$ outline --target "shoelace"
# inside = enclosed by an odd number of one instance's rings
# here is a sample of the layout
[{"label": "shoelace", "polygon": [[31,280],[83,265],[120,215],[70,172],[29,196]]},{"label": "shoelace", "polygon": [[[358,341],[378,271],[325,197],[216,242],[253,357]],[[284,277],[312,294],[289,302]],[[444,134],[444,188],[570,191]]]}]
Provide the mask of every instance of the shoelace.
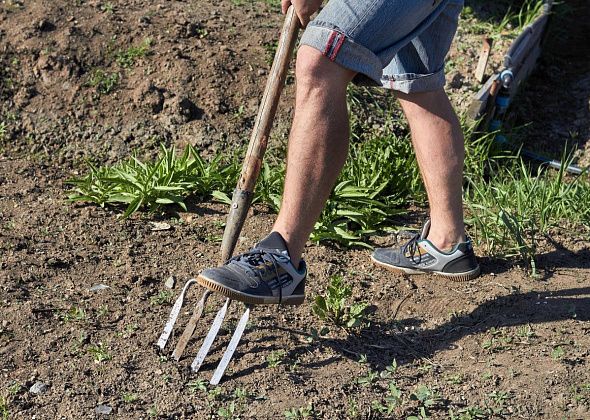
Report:
[{"label": "shoelace", "polygon": [[[410,255],[411,260],[416,264],[420,264],[422,255],[419,251],[419,247],[418,242],[421,238],[421,234],[417,233],[402,247],[402,251],[405,256],[406,252]],[[418,262],[415,258],[416,252],[418,255]]]},{"label": "shoelace", "polygon": [[[233,261],[236,264],[257,277],[262,281],[264,281],[264,275],[268,270],[266,263],[267,261],[271,261],[276,278],[279,278],[277,257],[282,257],[282,255],[258,249],[254,249],[243,254],[234,257],[229,261]],[[261,264],[265,268],[258,268]]]}]

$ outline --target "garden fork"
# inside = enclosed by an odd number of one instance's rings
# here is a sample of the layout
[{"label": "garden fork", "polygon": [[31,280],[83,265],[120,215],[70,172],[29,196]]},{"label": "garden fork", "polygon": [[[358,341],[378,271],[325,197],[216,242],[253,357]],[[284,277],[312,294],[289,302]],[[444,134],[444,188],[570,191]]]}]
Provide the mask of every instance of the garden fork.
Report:
[{"label": "garden fork", "polygon": [[[240,177],[234,192],[221,246],[221,264],[227,262],[232,255],[253,197],[254,188],[259,175],[267,145],[270,131],[286,76],[300,26],[298,18],[292,5],[287,12],[271,70],[257,116]],[[252,305],[245,305],[245,309],[239,321],[227,347],[210,381],[211,385],[218,385],[238,345],[247,324]],[[192,372],[198,372],[221,327],[231,301],[228,297],[217,314],[191,366]],[[173,352],[173,357],[177,362],[181,357],[185,348],[192,336],[199,320],[203,314],[206,302],[212,292],[207,289],[197,304],[187,325]],[[185,295],[192,284],[196,283],[196,279],[190,279],[184,286],[180,295],[173,306],[172,310],[163,332],[156,343],[158,347],[163,350],[172,332],[174,325],[182,307]]]}]

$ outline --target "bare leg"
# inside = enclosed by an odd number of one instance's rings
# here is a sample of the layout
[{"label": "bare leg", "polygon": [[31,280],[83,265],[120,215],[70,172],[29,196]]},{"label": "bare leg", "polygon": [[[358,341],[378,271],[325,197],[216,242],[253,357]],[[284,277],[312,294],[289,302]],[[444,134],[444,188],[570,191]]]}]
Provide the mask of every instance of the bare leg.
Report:
[{"label": "bare leg", "polygon": [[302,46],[298,51],[296,74],[297,83],[295,113],[289,140],[287,173],[281,209],[273,229],[281,234],[286,241],[293,264],[298,266],[305,244],[327,200],[335,182],[347,157],[349,140],[349,125],[346,101],[346,88],[355,73],[332,62],[316,50],[308,46]]},{"label": "bare leg", "polygon": [[431,213],[431,226],[428,238],[438,249],[444,250],[465,239],[462,203],[462,181],[464,158],[464,141],[459,121],[444,90],[440,89],[436,91],[412,94],[396,93],[411,127],[413,143],[421,173],[426,187]]}]

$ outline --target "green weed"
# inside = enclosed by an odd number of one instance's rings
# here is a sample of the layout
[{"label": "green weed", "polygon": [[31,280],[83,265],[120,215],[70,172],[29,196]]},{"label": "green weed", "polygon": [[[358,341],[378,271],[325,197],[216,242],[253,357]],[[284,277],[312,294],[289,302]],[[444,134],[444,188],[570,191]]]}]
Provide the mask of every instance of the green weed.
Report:
[{"label": "green weed", "polygon": [[284,412],[285,418],[288,420],[294,420],[307,419],[314,416],[313,404],[309,404],[307,407],[292,408]]},{"label": "green weed", "polygon": [[86,314],[84,310],[84,309],[77,307],[71,307],[69,310],[60,314],[60,318],[65,322],[78,321],[80,322],[86,320]]},{"label": "green weed", "polygon": [[[465,194],[465,201],[469,211],[468,224],[472,225],[476,243],[483,246],[488,254],[495,257],[520,257],[532,274],[536,275],[536,257],[538,243],[549,230],[564,219],[587,224],[590,220],[590,210],[584,205],[590,197],[590,184],[581,176],[568,179],[563,168],[556,173],[547,171],[542,166],[534,173],[522,160],[518,159],[511,162],[505,161],[503,166],[497,166],[494,173],[488,177],[484,176],[485,169],[480,169],[478,174],[468,176]],[[572,159],[563,159],[564,167],[570,163]]]},{"label": "green weed", "polygon": [[146,56],[149,54],[152,43],[152,38],[147,38],[138,46],[130,46],[127,50],[116,52],[115,60],[120,67],[127,69],[132,67],[136,64],[137,60]]},{"label": "green weed", "polygon": [[316,297],[312,306],[312,310],[321,320],[333,322],[335,325],[347,328],[355,328],[361,326],[366,318],[366,309],[368,304],[365,302],[348,303],[348,299],[352,296],[352,287],[345,284],[343,278],[339,276],[333,276],[326,290],[326,296],[320,295]]},{"label": "green weed", "polygon": [[560,346],[558,346],[551,350],[551,358],[554,360],[559,360],[563,358],[565,354],[565,353],[564,349]]},{"label": "green weed", "polygon": [[99,363],[110,360],[112,359],[112,355],[108,352],[108,347],[102,343],[98,343],[98,345],[91,345],[88,347],[88,351],[92,356],[96,363]]},{"label": "green weed", "polygon": [[100,69],[95,69],[92,73],[88,82],[88,85],[95,88],[98,94],[109,94],[115,90],[118,85],[120,81],[121,75],[117,72],[110,73]]},{"label": "green weed", "polygon": [[208,388],[207,387],[207,381],[206,381],[202,379],[198,379],[188,383],[187,386],[191,391],[191,392],[195,392],[199,391],[206,392]]},{"label": "green weed", "polygon": [[217,413],[221,418],[228,419],[234,419],[237,413],[236,405],[234,401],[231,401],[227,407],[221,407],[219,408]]},{"label": "green weed", "polygon": [[172,291],[166,290],[162,290],[164,291],[160,291],[157,295],[152,296],[150,299],[150,303],[153,305],[163,305],[167,304],[171,302],[174,295]]},{"label": "green weed", "polygon": [[278,350],[276,351],[272,351],[267,357],[267,361],[268,367],[273,368],[278,366],[283,363],[283,361],[285,357],[286,352],[282,350]]},{"label": "green weed", "polygon": [[0,419],[4,420],[8,420],[10,417],[9,402],[8,397],[4,396],[5,395],[0,395]]},{"label": "green weed", "polygon": [[138,400],[138,396],[135,394],[127,392],[126,392],[121,395],[121,400],[126,403],[132,403]]}]

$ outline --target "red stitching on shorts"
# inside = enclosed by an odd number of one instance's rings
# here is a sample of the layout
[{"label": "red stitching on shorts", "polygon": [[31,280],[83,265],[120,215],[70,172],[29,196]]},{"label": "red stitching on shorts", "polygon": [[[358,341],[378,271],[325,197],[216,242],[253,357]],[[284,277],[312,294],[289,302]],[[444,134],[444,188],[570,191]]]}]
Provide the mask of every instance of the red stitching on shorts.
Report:
[{"label": "red stitching on shorts", "polygon": [[337,35],[337,31],[333,31],[329,38],[324,51],[323,54],[324,56],[328,56],[329,53],[333,43]]},{"label": "red stitching on shorts", "polygon": [[340,36],[336,45],[334,48],[332,53],[330,57],[330,60],[333,61],[335,60],[338,53],[344,42],[345,38],[344,34],[339,34],[339,36]]}]

